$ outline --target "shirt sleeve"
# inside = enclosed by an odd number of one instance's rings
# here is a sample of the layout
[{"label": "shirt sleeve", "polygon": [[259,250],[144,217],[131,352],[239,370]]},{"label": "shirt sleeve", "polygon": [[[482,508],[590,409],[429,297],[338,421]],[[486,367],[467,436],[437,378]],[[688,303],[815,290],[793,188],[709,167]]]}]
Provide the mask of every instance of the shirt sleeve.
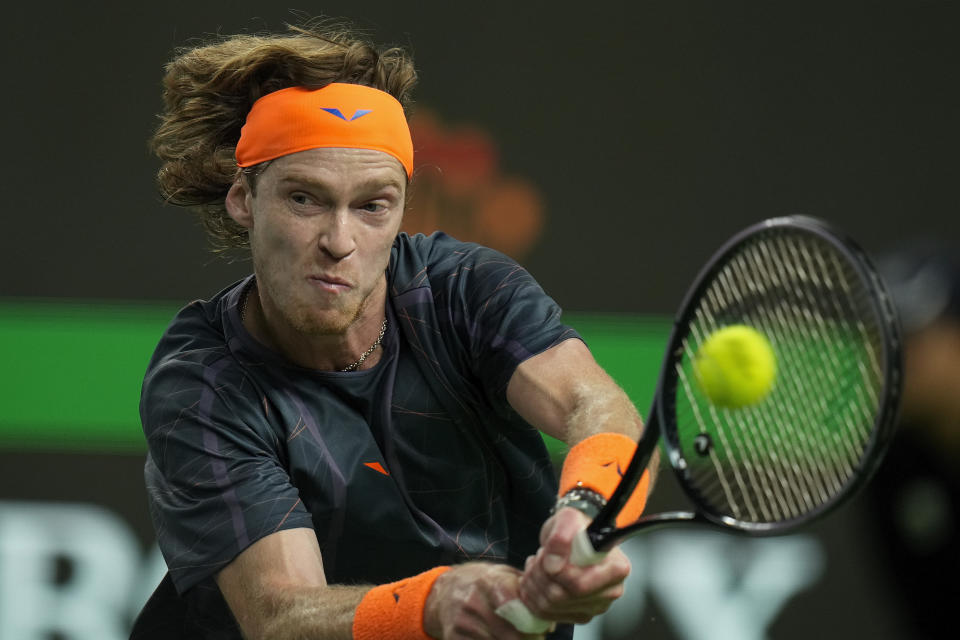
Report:
[{"label": "shirt sleeve", "polygon": [[449,319],[466,350],[468,357],[465,364],[482,383],[495,407],[507,407],[506,388],[517,366],[524,361],[568,339],[581,337],[573,329],[563,324],[561,308],[541,287],[528,271],[511,258],[495,250],[471,243],[460,243],[442,235],[434,241],[431,279],[435,293],[439,289],[448,306]]},{"label": "shirt sleeve", "polygon": [[267,410],[228,354],[199,361],[176,360],[158,365],[145,379],[141,401],[141,417],[148,445],[145,478],[151,515],[172,580],[180,593],[219,571],[248,546],[264,536],[285,529],[312,526],[311,519],[282,463],[284,452],[265,415]]}]

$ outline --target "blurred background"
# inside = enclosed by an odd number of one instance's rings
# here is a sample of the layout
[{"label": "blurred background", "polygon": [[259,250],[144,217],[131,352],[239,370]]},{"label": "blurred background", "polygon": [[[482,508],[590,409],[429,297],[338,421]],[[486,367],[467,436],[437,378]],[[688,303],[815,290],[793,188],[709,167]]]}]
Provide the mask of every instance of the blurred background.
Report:
[{"label": "blurred background", "polygon": [[949,615],[957,564],[959,337],[955,262],[958,233],[958,5],[949,1],[800,3],[660,1],[568,3],[340,2],[171,1],[160,3],[13,3],[0,23],[4,86],[0,122],[5,248],[0,254],[0,640],[125,639],[129,623],[164,571],[153,540],[142,482],[144,447],[137,411],[140,381],[156,341],[176,309],[192,299],[208,297],[248,273],[249,263],[215,258],[191,213],[163,205],[152,182],[157,166],[145,143],[156,123],[163,66],[176,49],[218,34],[280,29],[303,16],[345,17],[376,40],[412,49],[421,75],[413,126],[418,168],[406,229],[427,232],[438,229],[500,249],[520,261],[562,305],[602,362],[646,413],[671,316],[700,266],[730,234],[767,217],[803,213],[826,219],[856,239],[882,265],[909,322],[906,436],[870,490],[815,526],[785,538],[754,540],[690,529],[657,531],[627,544],[635,569],[625,598],[603,618],[577,632],[577,640],[636,638],[928,638],[939,616]]}]

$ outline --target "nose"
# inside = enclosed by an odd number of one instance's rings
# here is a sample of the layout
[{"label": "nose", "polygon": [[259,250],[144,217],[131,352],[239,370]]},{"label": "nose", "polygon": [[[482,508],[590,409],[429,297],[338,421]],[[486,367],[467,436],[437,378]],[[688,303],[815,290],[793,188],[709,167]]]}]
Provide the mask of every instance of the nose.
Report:
[{"label": "nose", "polygon": [[340,260],[350,255],[356,248],[353,225],[348,211],[344,209],[336,209],[332,214],[319,235],[318,242],[320,250],[327,254],[334,259]]}]

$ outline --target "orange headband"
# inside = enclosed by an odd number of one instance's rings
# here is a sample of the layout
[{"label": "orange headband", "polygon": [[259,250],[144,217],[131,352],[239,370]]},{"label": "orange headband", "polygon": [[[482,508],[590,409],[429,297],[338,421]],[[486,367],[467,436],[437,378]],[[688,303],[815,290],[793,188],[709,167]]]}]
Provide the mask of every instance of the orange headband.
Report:
[{"label": "orange headband", "polygon": [[246,119],[235,151],[239,167],[248,167],[282,156],[313,148],[357,148],[381,151],[397,158],[405,168],[408,178],[413,174],[413,147],[408,125],[401,104],[388,93],[364,85],[332,83],[318,90],[292,87],[267,94],[255,102]]}]

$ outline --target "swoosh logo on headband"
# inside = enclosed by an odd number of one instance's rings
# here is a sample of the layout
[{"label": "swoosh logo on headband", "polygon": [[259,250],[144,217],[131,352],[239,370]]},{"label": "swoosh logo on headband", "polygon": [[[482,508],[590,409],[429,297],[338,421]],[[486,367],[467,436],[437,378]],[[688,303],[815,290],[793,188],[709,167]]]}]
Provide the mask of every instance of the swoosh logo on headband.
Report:
[{"label": "swoosh logo on headband", "polygon": [[341,111],[337,108],[320,108],[323,110],[345,121],[353,121],[373,111],[369,109],[359,109],[349,118],[345,117]]}]

